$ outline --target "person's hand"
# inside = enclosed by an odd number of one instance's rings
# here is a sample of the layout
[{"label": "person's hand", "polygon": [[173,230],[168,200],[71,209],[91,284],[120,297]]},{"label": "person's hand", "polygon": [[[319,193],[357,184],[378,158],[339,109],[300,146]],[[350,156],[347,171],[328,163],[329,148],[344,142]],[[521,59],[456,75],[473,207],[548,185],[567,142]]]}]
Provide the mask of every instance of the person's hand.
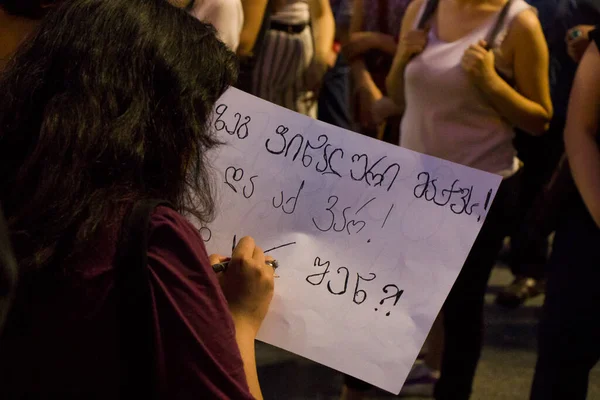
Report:
[{"label": "person's hand", "polygon": [[384,122],[387,118],[401,114],[401,111],[397,105],[388,97],[383,97],[372,104],[371,111],[372,118],[375,124],[379,125]]},{"label": "person's hand", "polygon": [[[226,271],[219,274],[219,281],[224,294],[228,302],[230,311],[236,324],[243,324],[245,328],[250,328],[255,336],[258,331],[268,310],[274,292],[274,269],[265,262],[272,261],[271,257],[266,257],[260,247],[256,246],[254,240],[250,237],[244,237],[238,243],[234,250]],[[216,255],[210,255],[211,266],[228,258]]]},{"label": "person's hand", "polygon": [[484,40],[480,40],[477,44],[471,45],[464,53],[461,63],[462,68],[467,74],[472,82],[479,86],[484,86],[489,84],[497,75],[495,68],[495,57],[493,51],[486,49],[487,44]]},{"label": "person's hand", "polygon": [[358,32],[353,34],[348,43],[344,45],[343,50],[344,54],[348,60],[352,60],[356,58],[361,56],[370,50],[378,48],[378,41],[380,38],[378,32]]},{"label": "person's hand", "polygon": [[357,88],[357,94],[359,99],[358,106],[358,120],[360,127],[368,129],[373,129],[377,125],[373,117],[373,113],[372,112],[374,104],[383,97],[381,91],[374,85],[362,85]]},{"label": "person's hand", "polygon": [[402,45],[402,52],[401,56],[403,60],[408,61],[423,51],[427,45],[428,39],[428,30],[412,30],[399,39]]},{"label": "person's hand", "polygon": [[575,62],[579,63],[581,60],[590,42],[588,33],[596,28],[591,25],[578,25],[568,31],[565,39],[567,46],[567,51],[569,55]]},{"label": "person's hand", "polygon": [[315,55],[305,74],[305,82],[307,90],[313,94],[309,100],[312,102],[318,100],[319,94],[323,83],[324,77],[328,70],[334,66],[337,59],[337,54],[332,50],[321,55]]}]

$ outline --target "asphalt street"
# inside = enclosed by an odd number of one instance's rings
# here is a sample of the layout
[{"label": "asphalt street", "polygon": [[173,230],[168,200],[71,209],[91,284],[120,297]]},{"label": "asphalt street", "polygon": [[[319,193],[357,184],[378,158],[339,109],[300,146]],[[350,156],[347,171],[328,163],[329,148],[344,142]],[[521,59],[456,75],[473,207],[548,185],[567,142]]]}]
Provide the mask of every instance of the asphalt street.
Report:
[{"label": "asphalt street", "polygon": [[[486,298],[487,305],[485,311],[486,329],[484,349],[475,380],[472,400],[524,400],[528,398],[536,357],[536,328],[543,296],[531,300],[517,310],[507,311],[493,304],[493,300],[496,292],[513,278],[507,269],[498,266],[494,271],[491,277]],[[257,344],[257,356],[259,364],[259,373],[265,399],[321,399],[325,400],[338,399],[343,381],[340,373],[297,356],[264,344]],[[589,400],[600,400],[600,367],[595,367],[590,377]],[[367,400],[389,400],[397,397],[385,392],[374,390],[368,394]]]}]

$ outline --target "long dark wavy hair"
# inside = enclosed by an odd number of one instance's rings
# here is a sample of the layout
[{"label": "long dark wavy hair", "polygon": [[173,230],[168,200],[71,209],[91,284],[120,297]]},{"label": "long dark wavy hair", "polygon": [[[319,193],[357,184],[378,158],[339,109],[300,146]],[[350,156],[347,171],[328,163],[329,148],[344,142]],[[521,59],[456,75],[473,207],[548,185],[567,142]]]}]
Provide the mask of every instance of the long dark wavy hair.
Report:
[{"label": "long dark wavy hair", "polygon": [[81,251],[92,242],[101,228],[119,223],[122,210],[138,199],[157,198],[168,200],[181,211],[189,211],[201,221],[211,220],[214,206],[211,187],[211,175],[205,153],[219,143],[207,127],[215,100],[237,79],[237,62],[234,54],[216,38],[214,29],[162,0],[68,0],[44,19],[38,30],[18,51],[0,77],[0,202],[4,208],[20,268],[39,269],[53,262],[59,248],[70,248],[65,256]]}]

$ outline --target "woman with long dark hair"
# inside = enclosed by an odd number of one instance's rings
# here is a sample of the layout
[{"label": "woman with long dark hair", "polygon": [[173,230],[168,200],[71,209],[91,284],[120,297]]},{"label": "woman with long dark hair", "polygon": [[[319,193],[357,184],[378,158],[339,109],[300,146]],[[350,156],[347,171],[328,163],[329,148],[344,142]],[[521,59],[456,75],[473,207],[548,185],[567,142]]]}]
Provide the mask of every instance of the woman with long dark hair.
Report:
[{"label": "woman with long dark hair", "polygon": [[[210,266],[219,256],[209,259],[198,231],[179,213],[186,212],[203,222],[210,221],[214,206],[211,188],[211,174],[205,154],[219,143],[207,127],[214,103],[237,77],[235,56],[216,38],[214,29],[162,0],[70,0],[51,13],[11,59],[0,77],[0,196],[19,268],[20,282],[0,345],[0,385],[3,399],[54,395],[78,398],[119,398],[123,385],[122,351],[127,351],[119,321],[119,298],[129,293],[118,293],[115,266],[123,221],[135,203],[156,197],[172,204],[157,207],[151,215],[147,232],[147,271],[153,332],[149,332],[155,364],[150,367],[156,380],[145,383],[157,387],[156,395],[166,398],[261,398],[254,356],[254,338],[266,313],[273,292],[273,269],[266,265],[264,254],[251,238],[242,239],[234,251],[227,272],[217,275]],[[135,361],[129,360],[130,374],[135,374]]]}]

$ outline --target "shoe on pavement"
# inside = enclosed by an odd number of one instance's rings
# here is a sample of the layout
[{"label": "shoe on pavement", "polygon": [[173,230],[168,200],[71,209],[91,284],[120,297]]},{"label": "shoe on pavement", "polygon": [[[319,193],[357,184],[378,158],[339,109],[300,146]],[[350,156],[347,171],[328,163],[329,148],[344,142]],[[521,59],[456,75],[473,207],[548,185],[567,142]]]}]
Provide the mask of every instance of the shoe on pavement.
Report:
[{"label": "shoe on pavement", "polygon": [[496,304],[509,309],[515,309],[522,305],[527,300],[535,297],[545,292],[545,285],[543,281],[537,280],[530,277],[517,277],[514,281],[500,292],[496,298]]},{"label": "shoe on pavement", "polygon": [[438,378],[434,372],[424,364],[419,362],[414,365],[399,395],[401,397],[420,397],[429,398],[433,397],[435,386],[437,384]]}]

